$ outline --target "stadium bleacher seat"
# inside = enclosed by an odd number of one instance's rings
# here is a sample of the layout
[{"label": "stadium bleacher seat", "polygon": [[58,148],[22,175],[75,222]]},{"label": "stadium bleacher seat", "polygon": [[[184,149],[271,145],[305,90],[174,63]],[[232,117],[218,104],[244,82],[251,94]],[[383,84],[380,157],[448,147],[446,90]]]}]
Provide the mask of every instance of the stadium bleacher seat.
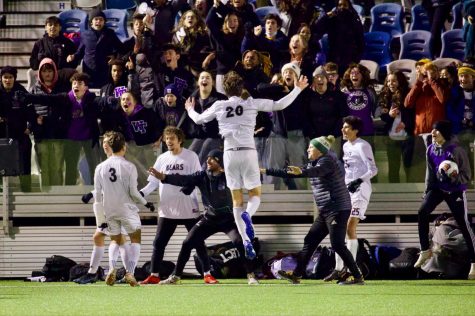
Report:
[{"label": "stadium bleacher seat", "polygon": [[102,4],[102,0],[72,0],[71,2],[72,7],[77,8],[85,8],[89,9],[101,6]]},{"label": "stadium bleacher seat", "polygon": [[392,62],[387,65],[387,70],[388,74],[390,72],[399,71],[403,72],[408,80],[409,84],[409,86],[411,86],[415,83],[416,79],[416,69],[415,65],[416,61],[415,60],[405,59],[400,59]]},{"label": "stadium bleacher seat", "polygon": [[427,31],[419,30],[414,31],[410,31],[402,34],[400,38],[401,48],[399,59],[406,59],[419,60],[423,58],[427,58],[432,59],[432,54],[430,50],[430,45],[431,33]]},{"label": "stadium bleacher seat", "polygon": [[130,10],[134,9],[137,5],[135,1],[133,0],[106,0],[105,3],[105,8],[108,9],[113,9]]},{"label": "stadium bleacher seat", "polygon": [[388,33],[393,37],[398,36],[404,32],[403,15],[403,10],[401,4],[391,3],[382,3],[374,6],[371,10],[371,21],[372,21],[369,32],[379,31]]},{"label": "stadium bleacher seat", "polygon": [[453,64],[457,64],[461,62],[460,60],[452,58],[438,58],[431,62],[439,68],[437,69],[441,69]]},{"label": "stadium bleacher seat", "polygon": [[391,62],[390,43],[391,37],[388,33],[384,32],[379,32],[368,32],[364,34],[365,46],[364,53],[362,58],[366,60],[371,60],[377,63],[380,68],[385,67],[385,65]]},{"label": "stadium bleacher seat", "polygon": [[453,22],[451,26],[451,29],[460,29],[463,27],[463,23],[462,8],[461,2],[457,2],[452,8]]},{"label": "stadium bleacher seat", "polygon": [[460,60],[464,60],[465,52],[464,53],[466,43],[463,39],[463,29],[454,29],[444,32],[441,37],[442,39],[442,47],[440,57],[443,58],[452,58]]},{"label": "stadium bleacher seat", "polygon": [[83,32],[87,29],[88,21],[88,16],[86,12],[82,10],[78,9],[74,9],[68,10],[63,11],[58,14],[58,18],[60,19],[62,26],[62,32],[65,33]]},{"label": "stadium bleacher seat", "polygon": [[426,11],[422,6],[421,4],[417,4],[412,7],[411,11],[411,15],[412,19],[410,24],[409,31],[420,30],[430,31],[430,23],[429,18]]},{"label": "stadium bleacher seat", "polygon": [[103,11],[106,17],[106,27],[113,29],[118,37],[122,42],[126,40],[129,36],[128,37],[127,22],[127,15],[128,15],[126,10],[112,9],[107,9]]},{"label": "stadium bleacher seat", "polygon": [[374,61],[370,60],[366,60],[362,59],[364,60],[360,60],[359,64],[360,64],[366,67],[370,72],[370,78],[376,80],[378,80],[379,68],[379,64]]},{"label": "stadium bleacher seat", "polygon": [[259,7],[254,11],[261,22],[261,24],[264,24],[264,19],[266,15],[271,13],[279,15],[279,12],[277,8],[273,6],[262,6],[264,7]]}]

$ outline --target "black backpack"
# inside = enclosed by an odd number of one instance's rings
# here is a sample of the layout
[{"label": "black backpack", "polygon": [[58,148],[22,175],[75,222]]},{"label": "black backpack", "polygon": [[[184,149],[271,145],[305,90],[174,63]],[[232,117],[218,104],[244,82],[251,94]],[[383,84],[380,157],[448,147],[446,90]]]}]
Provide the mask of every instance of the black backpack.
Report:
[{"label": "black backpack", "polygon": [[60,255],[54,255],[46,259],[46,262],[42,270],[46,278],[45,282],[69,281],[70,273],[70,269],[78,263],[70,259]]},{"label": "black backpack", "polygon": [[[73,281],[87,274],[90,267],[90,263],[79,263],[71,268],[69,272],[69,281]],[[100,280],[104,280],[104,270],[103,268],[99,266],[96,275],[97,273],[97,279]]]},{"label": "black backpack", "polygon": [[356,257],[356,262],[362,273],[365,279],[370,279],[375,277],[377,273],[377,264],[372,251],[372,248],[367,240],[363,238],[358,238],[358,249]]},{"label": "black backpack", "polygon": [[311,257],[307,265],[306,270],[306,278],[313,279],[322,279],[326,276],[331,273],[334,268],[335,264],[335,253],[333,249],[327,247],[323,247],[319,246],[314,252]]}]

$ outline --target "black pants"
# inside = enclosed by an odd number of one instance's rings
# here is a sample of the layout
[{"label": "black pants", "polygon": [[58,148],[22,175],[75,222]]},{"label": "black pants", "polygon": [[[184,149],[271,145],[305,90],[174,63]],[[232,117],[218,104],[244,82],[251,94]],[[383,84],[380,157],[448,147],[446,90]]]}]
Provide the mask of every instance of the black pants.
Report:
[{"label": "black pants", "polygon": [[304,244],[302,250],[298,253],[297,266],[294,271],[295,276],[303,276],[308,262],[312,254],[324,238],[329,234],[330,238],[331,246],[342,259],[343,261],[355,278],[361,278],[361,273],[351,253],[345,245],[345,240],[347,224],[350,214],[350,210],[345,210],[343,211],[338,211],[320,214],[311,227],[304,240]]},{"label": "black pants", "polygon": [[475,253],[474,249],[475,245],[475,238],[474,233],[470,226],[467,215],[467,203],[465,190],[451,193],[447,193],[437,189],[428,192],[425,196],[422,204],[418,212],[418,227],[421,250],[428,250],[430,246],[429,239],[429,227],[430,215],[434,210],[442,201],[446,202],[461,231],[467,245],[471,262],[475,264]]},{"label": "black pants", "polygon": [[431,41],[430,46],[432,54],[434,59],[440,56],[441,49],[442,44],[441,41],[441,37],[442,29],[445,29],[445,22],[449,16],[451,9],[451,5],[443,5],[441,6],[433,7],[428,10],[428,14],[429,20],[431,24]]},{"label": "black pants", "polygon": [[[158,273],[160,264],[162,262],[166,246],[176,229],[177,225],[184,225],[189,233],[198,220],[197,218],[187,219],[177,219],[163,218],[161,217],[158,219],[156,235],[153,244],[153,251],[151,261],[151,273]],[[199,258],[202,262],[208,260],[208,257],[206,247],[203,241],[195,247],[197,254]]]},{"label": "black pants", "polygon": [[[247,273],[251,273],[253,268],[252,261],[245,259],[242,239],[238,231],[232,213],[228,216],[214,217],[206,217],[206,215],[190,230],[186,238],[183,242],[178,258],[174,273],[176,276],[181,276],[184,268],[190,257],[192,249],[201,246],[207,238],[219,232],[223,232],[227,235],[238,250],[240,255],[239,257],[246,270]],[[210,270],[210,265],[208,256],[201,258],[200,259],[204,273],[205,272]]]}]

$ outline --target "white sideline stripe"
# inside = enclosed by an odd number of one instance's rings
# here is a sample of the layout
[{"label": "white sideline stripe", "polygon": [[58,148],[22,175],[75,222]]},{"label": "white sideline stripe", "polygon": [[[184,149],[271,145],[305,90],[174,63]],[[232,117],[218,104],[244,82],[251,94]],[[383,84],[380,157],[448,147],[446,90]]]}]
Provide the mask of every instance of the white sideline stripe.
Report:
[{"label": "white sideline stripe", "polygon": [[[287,281],[282,281],[279,283],[260,283],[257,285],[247,285],[247,279],[243,279],[243,283],[235,284],[236,283],[230,284],[221,283],[217,284],[188,284],[184,283],[177,285],[140,285],[139,288],[158,288],[181,287],[220,287],[224,286],[229,287],[240,287],[244,286],[249,287],[260,287],[264,286],[268,287],[277,286],[316,286],[339,285],[336,283],[330,283],[332,284],[325,283],[321,280],[303,280],[306,283],[297,284],[292,284]],[[102,285],[97,282],[94,284],[86,284],[82,285],[76,284],[48,284],[47,287],[78,287],[93,286]],[[0,286],[0,290],[9,288],[10,289],[24,288],[25,289],[38,288],[43,286],[44,283],[38,282],[38,286]],[[133,288],[127,284],[117,284],[111,287],[126,288]],[[0,293],[0,296],[11,295],[9,294]],[[103,282],[102,286],[106,287],[110,287]],[[271,281],[269,280],[260,280],[259,282]],[[307,283],[305,281],[309,281],[312,283]],[[51,283],[50,281],[45,283]]]}]

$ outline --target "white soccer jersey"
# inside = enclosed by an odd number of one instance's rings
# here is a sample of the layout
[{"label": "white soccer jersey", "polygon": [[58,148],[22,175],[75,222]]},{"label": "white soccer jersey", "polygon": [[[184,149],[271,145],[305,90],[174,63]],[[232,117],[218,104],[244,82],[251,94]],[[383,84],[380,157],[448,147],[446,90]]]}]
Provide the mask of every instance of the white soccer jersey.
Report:
[{"label": "white soccer jersey", "polygon": [[137,213],[138,209],[134,202],[144,205],[148,202],[139,193],[137,187],[137,170],[134,164],[128,161],[123,157],[113,155],[96,167],[94,178],[95,183],[94,188],[95,192],[101,192],[104,194],[95,194],[95,201],[101,203],[103,206],[106,219],[113,217],[125,217],[132,212]]},{"label": "white soccer jersey", "polygon": [[[181,187],[168,184],[164,184],[154,176],[150,175],[147,180],[149,181],[148,190],[159,188],[160,201],[159,206],[159,216],[167,218],[180,219],[196,218],[200,215],[198,201],[197,192],[196,188],[190,195],[186,195],[180,191]],[[199,159],[196,153],[190,150],[183,148],[180,154],[174,155],[169,150],[158,157],[153,167],[160,172],[167,174],[175,174],[188,175],[197,172],[201,170]]]},{"label": "white soccer jersey", "polygon": [[254,99],[250,97],[244,100],[239,97],[233,96],[229,100],[217,101],[209,108],[199,115],[194,109],[187,110],[189,117],[197,124],[201,124],[206,123],[216,118],[219,125],[219,130],[224,139],[224,150],[241,147],[255,148],[254,137],[254,132],[256,121],[257,111],[271,112],[284,109],[293,102],[302,90],[296,86],[291,92],[281,99],[277,101],[266,99]]},{"label": "white soccer jersey", "polygon": [[356,138],[353,142],[348,141],[343,144],[343,157],[345,173],[345,183],[347,184],[356,179],[361,178],[365,182],[369,183],[371,178],[377,174],[378,170],[376,166],[371,146],[368,142],[360,138]]}]

